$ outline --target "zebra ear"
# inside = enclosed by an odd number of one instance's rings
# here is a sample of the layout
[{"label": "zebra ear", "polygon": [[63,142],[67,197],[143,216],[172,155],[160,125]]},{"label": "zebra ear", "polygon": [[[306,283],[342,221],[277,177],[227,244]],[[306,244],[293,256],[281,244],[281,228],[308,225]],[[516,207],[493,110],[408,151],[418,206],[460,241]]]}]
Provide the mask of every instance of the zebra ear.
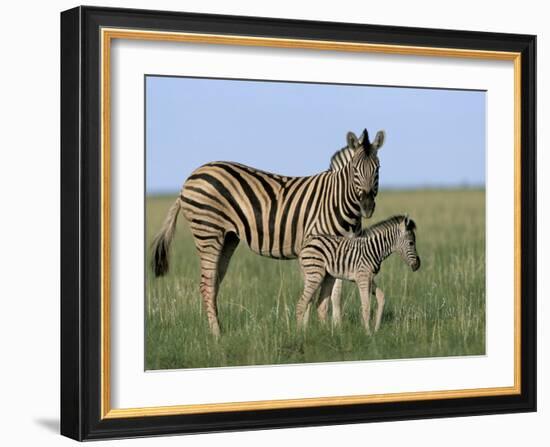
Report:
[{"label": "zebra ear", "polygon": [[416,230],[416,226],[415,222],[411,219],[409,218],[408,214],[406,214],[403,222],[406,230],[409,231],[414,231]]},{"label": "zebra ear", "polygon": [[409,218],[408,214],[405,214],[402,218],[400,225],[401,230],[404,234],[408,229],[409,223]]},{"label": "zebra ear", "polygon": [[358,139],[354,133],[350,131],[350,132],[347,133],[347,143],[349,148],[352,149],[356,149],[360,144]]},{"label": "zebra ear", "polygon": [[385,130],[381,130],[377,132],[377,133],[374,140],[371,145],[371,149],[375,150],[379,150],[383,145],[385,140]]}]

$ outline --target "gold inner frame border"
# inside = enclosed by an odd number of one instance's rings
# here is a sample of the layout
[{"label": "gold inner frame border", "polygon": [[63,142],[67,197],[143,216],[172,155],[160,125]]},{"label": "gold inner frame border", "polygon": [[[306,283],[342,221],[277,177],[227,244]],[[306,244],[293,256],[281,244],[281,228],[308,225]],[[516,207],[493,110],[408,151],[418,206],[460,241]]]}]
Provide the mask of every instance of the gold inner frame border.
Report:
[{"label": "gold inner frame border", "polygon": [[[509,52],[430,47],[279,38],[269,38],[234,35],[222,35],[113,28],[101,28],[101,35],[101,188],[101,347],[100,373],[101,395],[101,419],[175,415],[257,410],[297,408],[391,402],[512,395],[521,393],[521,53]],[[311,398],[251,401],[127,408],[111,408],[110,309],[110,147],[110,101],[111,43],[113,39],[120,39],[266,47],[374,53],[514,61],[514,67],[514,289],[514,385],[509,387],[482,388],[364,395],[334,396]]]}]

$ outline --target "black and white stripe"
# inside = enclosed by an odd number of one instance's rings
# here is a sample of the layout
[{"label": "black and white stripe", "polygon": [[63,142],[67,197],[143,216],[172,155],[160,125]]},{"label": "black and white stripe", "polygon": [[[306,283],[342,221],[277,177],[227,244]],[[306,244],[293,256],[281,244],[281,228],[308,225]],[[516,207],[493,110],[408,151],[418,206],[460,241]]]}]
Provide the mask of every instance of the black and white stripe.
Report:
[{"label": "black and white stripe", "polygon": [[354,151],[350,148],[346,146],[332,155],[330,162],[329,170],[336,171],[341,169],[351,161]]}]

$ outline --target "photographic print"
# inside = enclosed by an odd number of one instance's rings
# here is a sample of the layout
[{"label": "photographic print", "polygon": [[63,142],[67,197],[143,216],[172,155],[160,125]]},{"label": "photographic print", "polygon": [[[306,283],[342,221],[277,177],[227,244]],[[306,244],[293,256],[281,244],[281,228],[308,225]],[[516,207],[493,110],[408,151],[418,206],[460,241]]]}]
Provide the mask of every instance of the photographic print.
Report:
[{"label": "photographic print", "polygon": [[486,91],[474,90],[146,75],[145,80],[145,281],[145,370],[152,370],[486,355],[485,257]]}]

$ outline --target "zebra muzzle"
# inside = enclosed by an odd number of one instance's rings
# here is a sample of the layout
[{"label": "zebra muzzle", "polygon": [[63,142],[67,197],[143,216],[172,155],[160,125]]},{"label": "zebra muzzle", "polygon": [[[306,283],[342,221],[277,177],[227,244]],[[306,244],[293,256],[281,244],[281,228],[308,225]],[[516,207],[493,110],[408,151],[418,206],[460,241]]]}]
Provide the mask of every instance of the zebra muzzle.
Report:
[{"label": "zebra muzzle", "polygon": [[367,194],[363,192],[360,197],[360,208],[362,217],[367,218],[371,218],[374,212],[375,208],[375,202],[374,197],[371,193]]}]

